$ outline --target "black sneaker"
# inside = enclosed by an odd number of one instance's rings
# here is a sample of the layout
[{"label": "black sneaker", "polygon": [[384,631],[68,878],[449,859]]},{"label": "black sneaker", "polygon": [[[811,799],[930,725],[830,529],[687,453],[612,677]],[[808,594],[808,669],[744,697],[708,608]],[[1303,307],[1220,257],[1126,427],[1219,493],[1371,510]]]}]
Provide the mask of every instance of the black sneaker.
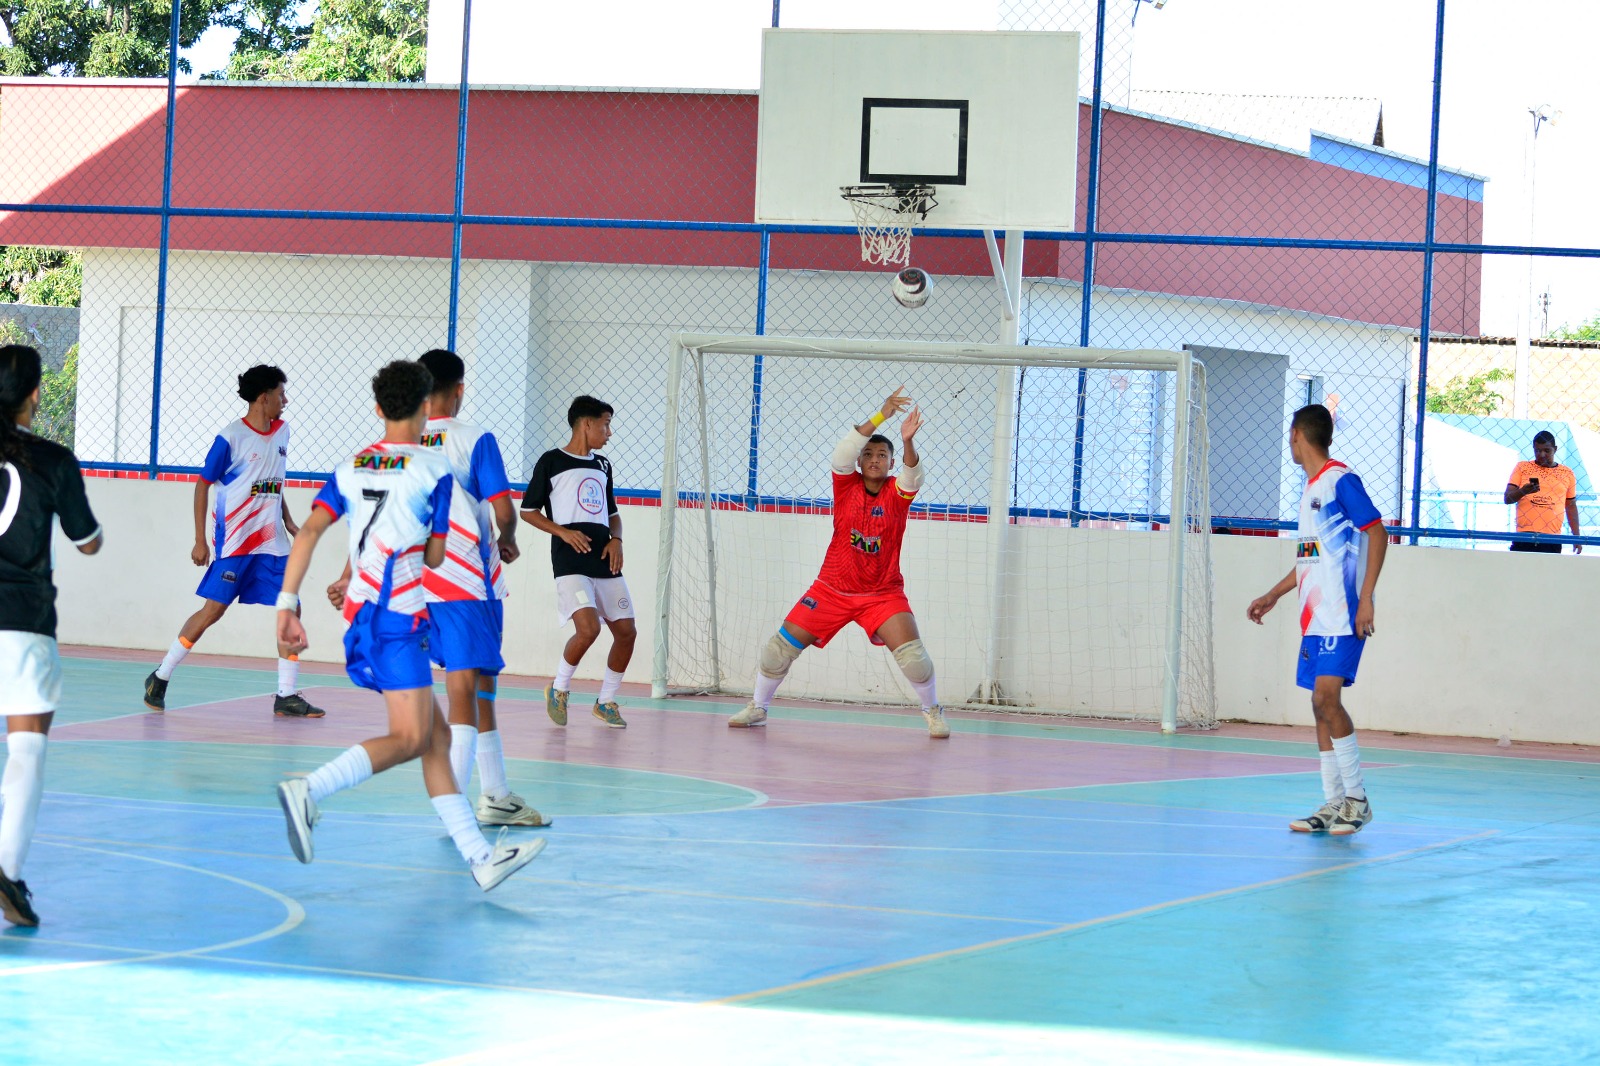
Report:
[{"label": "black sneaker", "polygon": [[21,879],[13,881],[0,872],[0,909],[8,921],[15,925],[25,927],[36,927],[40,924],[38,917],[31,906],[31,893]]},{"label": "black sneaker", "polygon": [[160,679],[154,671],[144,680],[144,691],[143,702],[149,709],[159,712],[165,712],[165,696],[168,684],[167,680]]},{"label": "black sneaker", "polygon": [[325,716],[325,711],[310,704],[301,693],[297,692],[287,696],[279,695],[274,698],[274,715],[278,717],[309,718],[320,718]]}]

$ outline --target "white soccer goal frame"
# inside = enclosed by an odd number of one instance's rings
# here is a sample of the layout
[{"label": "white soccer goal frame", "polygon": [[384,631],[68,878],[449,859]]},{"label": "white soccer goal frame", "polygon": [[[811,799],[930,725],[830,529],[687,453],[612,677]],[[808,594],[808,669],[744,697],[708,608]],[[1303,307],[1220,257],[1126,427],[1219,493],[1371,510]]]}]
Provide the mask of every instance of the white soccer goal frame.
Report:
[{"label": "white soccer goal frame", "polygon": [[[672,338],[667,381],[652,694],[657,700],[668,695],[674,568],[672,564],[679,511],[678,451],[685,361],[694,359],[702,484],[710,484],[704,362],[707,356],[766,357],[800,356],[825,359],[892,358],[898,361],[996,367],[996,444],[1005,436],[1006,448],[994,448],[990,514],[1009,509],[1010,440],[1006,433],[1016,396],[1011,374],[1020,366],[1097,370],[1164,371],[1174,373],[1175,395],[1171,455],[1170,524],[1175,528],[1189,513],[1190,447],[1197,444],[1202,476],[1208,473],[1204,364],[1189,352],[1152,349],[1126,350],[898,340],[679,333]],[[1167,585],[1171,592],[1165,623],[1163,694],[1159,725],[1166,734],[1177,731],[1182,662],[1186,569],[1184,535],[1168,537]],[[706,525],[709,626],[716,633],[715,544],[712,507],[701,505]],[[1001,621],[998,605],[989,623],[991,658],[985,685],[995,681],[993,654]],[[998,558],[1012,522],[989,522]],[[710,639],[712,677],[723,677],[717,658],[718,639]],[[1197,482],[1200,493],[1207,493],[1205,476]],[[1190,535],[1211,536],[1209,527]],[[1198,397],[1190,394],[1194,382],[1198,382]],[[1184,416],[1194,403],[1195,418]]]}]

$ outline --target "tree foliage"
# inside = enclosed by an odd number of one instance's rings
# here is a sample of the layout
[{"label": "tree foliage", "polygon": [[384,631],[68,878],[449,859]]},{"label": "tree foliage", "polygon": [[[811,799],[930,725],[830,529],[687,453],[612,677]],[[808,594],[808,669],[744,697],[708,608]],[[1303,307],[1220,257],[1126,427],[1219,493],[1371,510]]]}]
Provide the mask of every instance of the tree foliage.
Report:
[{"label": "tree foliage", "polygon": [[1563,326],[1553,332],[1552,336],[1556,339],[1563,340],[1588,341],[1600,341],[1600,313],[1576,326]]},{"label": "tree foliage", "polygon": [[51,306],[79,306],[81,301],[82,275],[81,252],[29,246],[0,247],[0,301]]},{"label": "tree foliage", "polygon": [[325,81],[421,81],[426,68],[427,0],[321,0],[310,29],[293,23],[298,5],[289,0],[253,0],[241,14],[240,33],[226,75],[230,79]]},{"label": "tree foliage", "polygon": [[[66,352],[62,369],[56,371],[44,367],[40,387],[40,407],[34,418],[33,431],[38,435],[73,448],[75,436],[75,409],[79,344],[74,344]],[[15,321],[0,316],[0,345],[17,344],[36,346],[36,340]]]},{"label": "tree foliage", "polygon": [[1458,375],[1438,386],[1429,385],[1426,404],[1428,412],[1465,415],[1486,416],[1493,415],[1505,398],[1493,387],[1495,383],[1514,380],[1514,372],[1503,368],[1493,368],[1473,375]]},{"label": "tree foliage", "polygon": [[[12,0],[0,3],[0,23],[10,41],[0,52],[0,71],[8,76],[159,77],[166,76],[172,8],[170,0]],[[179,47],[190,48],[223,12],[238,5],[242,0],[184,0],[180,10]],[[189,63],[180,58],[179,71],[189,73]]]}]

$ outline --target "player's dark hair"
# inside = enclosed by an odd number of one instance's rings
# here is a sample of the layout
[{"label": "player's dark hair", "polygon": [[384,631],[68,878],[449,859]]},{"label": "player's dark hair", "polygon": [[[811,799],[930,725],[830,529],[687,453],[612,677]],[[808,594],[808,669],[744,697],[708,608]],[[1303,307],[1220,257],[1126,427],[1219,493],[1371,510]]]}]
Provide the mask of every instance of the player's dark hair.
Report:
[{"label": "player's dark hair", "polygon": [[875,443],[887,445],[891,459],[895,457],[895,448],[893,443],[887,436],[880,434],[872,434],[867,441],[867,446]]},{"label": "player's dark hair", "polygon": [[436,393],[445,392],[464,381],[465,369],[463,360],[453,352],[445,349],[433,349],[424,353],[417,361],[428,369],[433,379],[433,388]]},{"label": "player's dark hair", "polygon": [[271,391],[287,381],[287,376],[279,367],[268,365],[256,365],[237,377],[239,396],[247,402],[253,403],[264,393]]},{"label": "player's dark hair", "polygon": [[1331,446],[1334,428],[1333,416],[1327,408],[1320,404],[1312,404],[1300,408],[1294,413],[1290,429],[1299,429],[1306,441],[1314,447],[1326,452]]},{"label": "player's dark hair", "polygon": [[401,421],[414,417],[421,409],[433,389],[433,379],[428,369],[418,361],[394,361],[383,367],[373,378],[373,395],[384,417],[390,421]]},{"label": "player's dark hair", "polygon": [[23,345],[6,345],[0,348],[0,461],[23,466],[30,466],[25,441],[16,424],[16,416],[40,384],[42,373],[42,362],[36,349]]},{"label": "player's dark hair", "polygon": [[580,395],[573,400],[569,407],[567,414],[568,427],[575,427],[579,420],[587,418],[598,418],[615,413],[611,405],[588,395]]},{"label": "player's dark hair", "polygon": [[1557,444],[1556,439],[1550,431],[1546,430],[1541,430],[1533,437],[1533,445],[1547,444],[1554,448]]}]

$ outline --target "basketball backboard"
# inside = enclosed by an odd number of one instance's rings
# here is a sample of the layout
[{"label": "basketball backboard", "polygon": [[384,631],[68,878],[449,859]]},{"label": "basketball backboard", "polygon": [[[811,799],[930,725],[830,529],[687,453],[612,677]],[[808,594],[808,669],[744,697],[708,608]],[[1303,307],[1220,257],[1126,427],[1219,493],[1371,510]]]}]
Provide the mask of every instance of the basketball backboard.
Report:
[{"label": "basketball backboard", "polygon": [[935,32],[772,29],[764,31],[755,210],[756,222],[782,224],[852,224],[852,210],[839,194],[842,185],[923,184],[935,186],[937,205],[924,222],[927,226],[970,229],[1073,229],[1076,202],[1079,34],[1037,32]]}]

